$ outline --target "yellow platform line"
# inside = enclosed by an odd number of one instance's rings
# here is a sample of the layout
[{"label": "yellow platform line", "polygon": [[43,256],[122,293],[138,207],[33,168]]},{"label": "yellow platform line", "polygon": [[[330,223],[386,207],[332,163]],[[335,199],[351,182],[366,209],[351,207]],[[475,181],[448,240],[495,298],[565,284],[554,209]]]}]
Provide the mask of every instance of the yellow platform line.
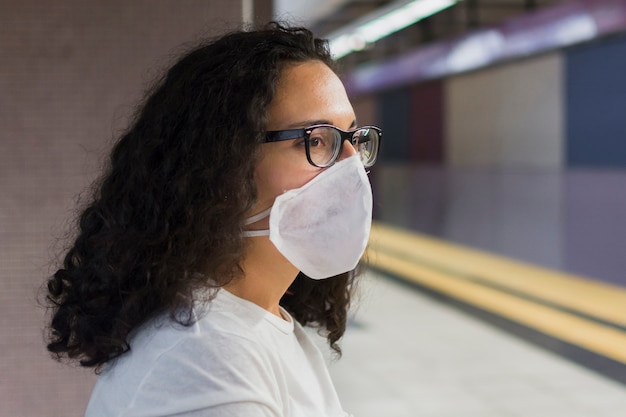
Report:
[{"label": "yellow platform line", "polygon": [[626,364],[626,333],[610,327],[557,310],[469,281],[461,280],[417,264],[409,260],[400,259],[381,251],[370,249],[368,256],[368,263],[379,269],[415,282],[490,312],[588,350]]},{"label": "yellow platform line", "polygon": [[377,222],[372,229],[369,250],[370,254],[384,252],[391,255],[395,258],[410,259],[412,264],[418,264],[456,277],[455,283],[464,278],[468,281],[475,280],[484,282],[541,300],[609,322],[626,327],[626,289],[586,278],[544,268],[455,244],[446,241],[399,229]]}]

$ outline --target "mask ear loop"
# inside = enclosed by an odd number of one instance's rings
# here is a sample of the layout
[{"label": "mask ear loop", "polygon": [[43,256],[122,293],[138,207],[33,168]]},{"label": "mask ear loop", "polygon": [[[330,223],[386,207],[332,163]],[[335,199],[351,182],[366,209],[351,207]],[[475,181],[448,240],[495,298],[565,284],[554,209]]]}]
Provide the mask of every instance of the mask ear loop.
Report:
[{"label": "mask ear loop", "polygon": [[270,234],[269,228],[264,230],[249,230],[243,231],[243,236],[246,237],[250,237],[269,236]]},{"label": "mask ear loop", "polygon": [[[252,224],[260,220],[269,216],[271,211],[272,207],[269,208],[259,213],[248,218],[244,221],[244,225]],[[243,230],[243,236],[246,237],[269,236],[270,232],[268,228],[264,230]]]}]

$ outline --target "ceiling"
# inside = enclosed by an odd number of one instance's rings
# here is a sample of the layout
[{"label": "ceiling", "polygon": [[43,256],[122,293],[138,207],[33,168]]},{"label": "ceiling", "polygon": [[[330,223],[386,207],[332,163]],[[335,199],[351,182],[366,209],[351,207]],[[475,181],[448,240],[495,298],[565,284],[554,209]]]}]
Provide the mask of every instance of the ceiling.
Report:
[{"label": "ceiling", "polygon": [[[463,0],[451,7],[367,46],[364,50],[350,54],[340,60],[343,67],[348,70],[363,63],[374,60],[382,60],[428,44],[457,36],[465,32],[488,26],[492,26],[525,13],[530,13],[539,8],[558,3],[565,0]],[[274,15],[278,18],[287,20],[310,27],[316,34],[323,37],[355,20],[397,0],[274,0]],[[399,0],[401,4],[407,1]]]}]

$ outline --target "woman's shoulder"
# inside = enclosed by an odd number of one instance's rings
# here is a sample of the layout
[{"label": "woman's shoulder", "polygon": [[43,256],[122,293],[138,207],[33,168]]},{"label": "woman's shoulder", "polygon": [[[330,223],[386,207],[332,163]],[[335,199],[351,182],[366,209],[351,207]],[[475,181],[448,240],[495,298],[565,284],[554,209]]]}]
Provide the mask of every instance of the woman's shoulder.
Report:
[{"label": "woman's shoulder", "polygon": [[259,330],[263,326],[264,314],[239,303],[232,295],[221,289],[215,297],[203,303],[197,303],[191,312],[191,316],[176,320],[168,316],[159,317],[141,328],[131,340],[131,351],[143,351],[143,357],[156,355],[154,359],[161,356],[178,352],[190,354],[197,350],[204,352],[220,351],[226,345],[231,349],[241,349],[252,348],[259,343]]},{"label": "woman's shoulder", "polygon": [[205,406],[209,404],[202,394],[223,388],[224,384],[245,388],[273,384],[267,378],[274,363],[272,351],[254,331],[258,323],[256,313],[247,314],[232,307],[224,297],[218,296],[194,310],[195,318],[190,325],[184,325],[164,316],[147,323],[130,339],[130,351],[121,356],[104,368],[92,396],[92,402],[100,407],[115,398],[120,407],[135,407],[138,403],[145,407],[150,403],[168,407],[159,396],[166,384],[169,391],[176,391],[181,386],[180,398],[196,398],[193,402]]}]

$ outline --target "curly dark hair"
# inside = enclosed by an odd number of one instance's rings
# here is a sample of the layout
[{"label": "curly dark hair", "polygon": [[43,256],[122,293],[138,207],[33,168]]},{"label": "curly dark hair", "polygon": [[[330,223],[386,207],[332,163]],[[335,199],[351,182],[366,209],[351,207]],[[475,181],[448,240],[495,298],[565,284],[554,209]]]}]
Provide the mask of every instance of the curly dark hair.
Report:
[{"label": "curly dark hair", "polygon": [[[256,199],[254,172],[266,126],[266,115],[282,68],[289,63],[318,60],[334,68],[326,40],[316,39],[308,29],[286,26],[273,22],[258,30],[238,31],[204,42],[179,59],[154,86],[138,109],[131,125],[114,146],[105,172],[93,187],[93,194],[77,219],[75,240],[65,255],[62,266],[47,282],[47,300],[52,311],[47,348],[58,359],[77,360],[83,366],[97,368],[128,351],[131,332],[150,319],[165,313],[184,326],[192,323],[191,309],[198,300],[199,288],[220,288],[243,274],[240,262],[245,251],[244,218]],[[301,324],[315,326],[325,333],[330,345],[340,354],[337,342],[344,334],[355,270],[327,280],[314,281],[300,273],[280,302]]]}]

